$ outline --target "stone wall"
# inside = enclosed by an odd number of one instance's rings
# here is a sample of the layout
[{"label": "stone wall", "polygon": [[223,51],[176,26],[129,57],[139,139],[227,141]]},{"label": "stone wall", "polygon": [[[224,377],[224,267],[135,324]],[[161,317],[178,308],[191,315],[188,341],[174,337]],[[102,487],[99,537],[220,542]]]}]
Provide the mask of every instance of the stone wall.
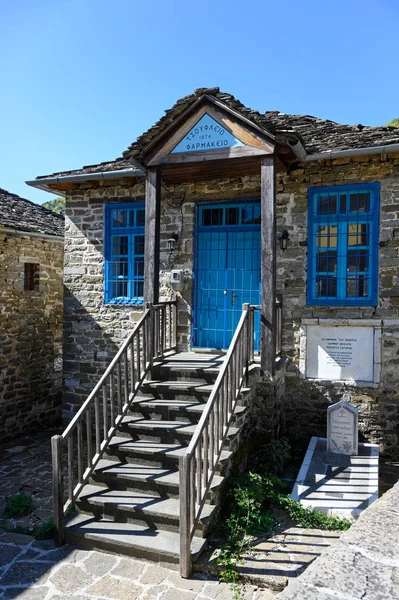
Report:
[{"label": "stone wall", "polygon": [[[277,261],[277,287],[283,298],[283,353],[291,359],[287,369],[287,392],[284,399],[285,433],[292,441],[305,449],[311,435],[325,435],[327,406],[343,398],[352,403],[359,409],[360,440],[381,444],[381,451],[392,454],[399,453],[399,368],[399,154],[382,156],[346,158],[303,165],[289,174],[281,172],[277,178],[277,194],[278,202],[277,231],[288,229],[290,236],[288,248],[283,254],[280,250]],[[308,191],[309,187],[359,182],[381,182],[380,206],[379,271],[379,303],[377,307],[323,307],[306,305]],[[298,380],[300,349],[300,332],[302,319],[370,319],[382,324],[382,358],[381,383],[358,386],[343,385],[337,383],[329,384]]]},{"label": "stone wall", "polygon": [[[349,158],[305,164],[289,172],[280,169],[277,174],[277,235],[288,229],[290,240],[286,252],[277,249],[277,291],[283,297],[283,352],[289,359],[287,370],[287,392],[282,407],[277,407],[275,394],[271,400],[273,406],[268,408],[269,391],[265,397],[265,427],[270,430],[269,413],[279,414],[279,431],[305,449],[311,435],[325,434],[326,406],[343,397],[360,408],[361,439],[380,443],[382,451],[394,452],[399,443],[399,284],[399,154]],[[69,410],[76,409],[96,382],[115,353],[118,346],[141,313],[130,306],[109,306],[103,304],[103,220],[104,204],[108,202],[143,201],[144,187],[142,183],[130,187],[122,182],[104,181],[100,188],[85,187],[67,193],[67,208],[65,282],[65,399]],[[314,186],[377,181],[381,183],[379,307],[315,307],[306,305],[307,223],[307,189]],[[299,379],[299,353],[301,320],[316,318],[357,319],[376,319],[382,326],[382,362],[381,383],[358,387],[338,384],[327,385]],[[256,197],[260,194],[260,176],[247,176],[223,180],[162,186],[160,280],[161,297],[170,297],[169,273],[172,268],[183,269],[185,281],[184,290],[178,293],[178,341],[180,349],[190,348],[191,339],[191,316],[194,239],[194,210],[196,201]],[[173,232],[178,234],[176,251],[167,253],[167,240]]]},{"label": "stone wall", "polygon": [[[63,242],[37,237],[0,232],[0,296],[1,300],[0,317],[0,443],[11,440],[22,434],[28,434],[54,424],[61,417],[62,364],[62,321],[63,291],[62,278],[63,256]],[[24,291],[24,262],[39,265],[35,290]]]},{"label": "stone wall", "polygon": [[380,599],[391,600],[399,598],[399,580],[398,576],[399,562],[399,514],[398,510],[399,496],[399,483],[398,483],[361,514],[359,518],[348,531],[344,533],[336,543],[327,549],[308,567],[304,573],[290,583],[284,591],[277,596],[280,600],[326,600],[336,598],[358,600],[367,598],[375,600]]}]

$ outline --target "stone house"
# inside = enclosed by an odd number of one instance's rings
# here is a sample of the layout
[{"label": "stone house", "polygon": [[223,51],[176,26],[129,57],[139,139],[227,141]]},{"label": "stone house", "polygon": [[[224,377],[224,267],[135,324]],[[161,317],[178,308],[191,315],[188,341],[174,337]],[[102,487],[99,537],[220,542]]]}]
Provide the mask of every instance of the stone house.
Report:
[{"label": "stone house", "polygon": [[[391,127],[350,126],[312,117],[270,111],[263,114],[245,107],[233,96],[215,89],[200,89],[180,100],[155,124],[114,161],[40,177],[28,184],[66,196],[64,374],[66,407],[73,411],[84,399],[143,310],[143,300],[156,301],[175,292],[178,297],[178,348],[228,348],[244,301],[262,305],[264,331],[255,333],[255,343],[262,346],[264,372],[274,376],[274,358],[269,351],[275,336],[274,296],[282,297],[281,355],[287,357],[284,399],[278,403],[267,393],[268,418],[279,413],[281,430],[295,442],[306,444],[311,434],[324,432],[326,406],[344,396],[359,408],[362,440],[381,443],[382,450],[394,452],[399,442],[399,130]],[[261,201],[272,197],[273,207]],[[179,281],[171,285],[171,272]]]},{"label": "stone house", "polygon": [[51,211],[0,188],[0,295],[1,299],[0,320],[0,441],[4,442],[42,429],[55,423],[61,416],[63,287],[62,279],[64,218]]}]

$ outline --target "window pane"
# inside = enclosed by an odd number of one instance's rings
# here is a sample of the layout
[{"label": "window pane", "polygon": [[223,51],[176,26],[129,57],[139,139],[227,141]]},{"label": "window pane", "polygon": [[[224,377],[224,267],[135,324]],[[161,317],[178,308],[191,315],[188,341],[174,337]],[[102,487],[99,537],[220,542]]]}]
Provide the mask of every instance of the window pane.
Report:
[{"label": "window pane", "polygon": [[113,256],[118,255],[127,255],[128,253],[128,236],[113,236],[112,245],[112,254]]},{"label": "window pane", "polygon": [[347,195],[345,194],[340,194],[340,212],[341,214],[345,214],[347,209],[346,206]]},{"label": "window pane", "polygon": [[211,215],[212,223],[210,224],[215,225],[222,225],[223,223],[223,210],[221,209],[211,209],[212,217]]},{"label": "window pane", "polygon": [[141,210],[136,210],[136,226],[139,227],[144,227],[145,225],[145,210],[143,209],[139,209]]},{"label": "window pane", "polygon": [[138,235],[135,236],[134,245],[134,253],[136,256],[139,255],[144,255],[144,236]]},{"label": "window pane", "polygon": [[347,265],[347,270],[351,272],[355,271],[359,271],[364,272],[368,270],[368,252],[365,250],[348,250]]},{"label": "window pane", "polygon": [[252,206],[244,207],[242,209],[242,215],[241,213],[242,224],[252,224],[253,222],[253,206],[251,205]]},{"label": "window pane", "polygon": [[364,192],[362,193],[356,193],[350,194],[350,213],[357,212],[369,212],[370,208],[370,192]]},{"label": "window pane", "polygon": [[116,298],[125,297],[127,296],[127,290],[128,282],[126,281],[117,281],[112,283],[112,297]]},{"label": "window pane", "polygon": [[336,194],[320,194],[318,204],[318,214],[335,214],[337,210],[337,198]]},{"label": "window pane", "polygon": [[359,223],[361,224],[348,224],[348,246],[369,246],[369,224]]},{"label": "window pane", "polygon": [[143,297],[144,287],[144,282],[142,281],[139,281],[135,282],[135,296],[138,297]]},{"label": "window pane", "polygon": [[316,277],[316,293],[317,297],[331,297],[336,298],[336,290],[337,288],[336,283],[336,279],[332,277]]},{"label": "window pane", "polygon": [[140,259],[135,261],[134,269],[134,273],[135,277],[143,277],[144,275],[144,260]]},{"label": "window pane", "polygon": [[203,209],[202,214],[202,224],[203,226],[207,226],[211,225],[211,209]]},{"label": "window pane", "polygon": [[239,223],[239,210],[236,206],[232,208],[228,208],[226,211],[226,224],[229,225],[238,225]]},{"label": "window pane", "polygon": [[324,226],[319,226],[317,229],[317,247],[324,248],[337,248],[337,233],[338,231],[337,226],[330,226],[326,225]]},{"label": "window pane", "polygon": [[112,227],[125,227],[127,224],[127,211],[125,210],[115,210],[113,211],[112,212]]},{"label": "window pane", "polygon": [[124,278],[128,277],[128,263],[127,259],[121,259],[112,262],[112,277],[115,278]]},{"label": "window pane", "polygon": [[337,251],[322,251],[317,253],[316,258],[316,272],[336,272],[337,268]]},{"label": "window pane", "polygon": [[347,282],[347,297],[368,297],[368,277],[364,275],[360,275],[357,277],[348,277]]}]

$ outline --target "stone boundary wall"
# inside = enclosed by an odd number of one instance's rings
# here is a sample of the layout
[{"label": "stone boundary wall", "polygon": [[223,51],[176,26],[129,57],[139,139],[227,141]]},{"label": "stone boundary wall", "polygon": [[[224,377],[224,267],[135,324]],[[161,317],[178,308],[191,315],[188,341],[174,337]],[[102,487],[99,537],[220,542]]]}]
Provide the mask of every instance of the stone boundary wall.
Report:
[{"label": "stone boundary wall", "polygon": [[[0,443],[28,434],[53,425],[61,416],[63,288],[62,279],[63,257],[63,241],[43,238],[0,231],[0,415]],[[24,263],[38,264],[38,284],[34,290],[24,291]]]},{"label": "stone boundary wall", "polygon": [[282,600],[330,600],[338,598],[344,600],[360,600],[366,598],[374,600],[393,600],[399,597],[399,482],[369,508],[365,510],[354,524],[335,544],[324,551],[302,575],[288,585],[286,589],[276,597]]}]

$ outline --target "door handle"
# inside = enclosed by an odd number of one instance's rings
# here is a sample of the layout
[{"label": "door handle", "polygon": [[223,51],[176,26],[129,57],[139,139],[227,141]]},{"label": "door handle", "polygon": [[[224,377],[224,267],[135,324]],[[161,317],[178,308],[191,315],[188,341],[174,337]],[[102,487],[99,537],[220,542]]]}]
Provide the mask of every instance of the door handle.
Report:
[{"label": "door handle", "polygon": [[231,302],[232,306],[234,306],[235,295],[234,291],[232,291]]}]

